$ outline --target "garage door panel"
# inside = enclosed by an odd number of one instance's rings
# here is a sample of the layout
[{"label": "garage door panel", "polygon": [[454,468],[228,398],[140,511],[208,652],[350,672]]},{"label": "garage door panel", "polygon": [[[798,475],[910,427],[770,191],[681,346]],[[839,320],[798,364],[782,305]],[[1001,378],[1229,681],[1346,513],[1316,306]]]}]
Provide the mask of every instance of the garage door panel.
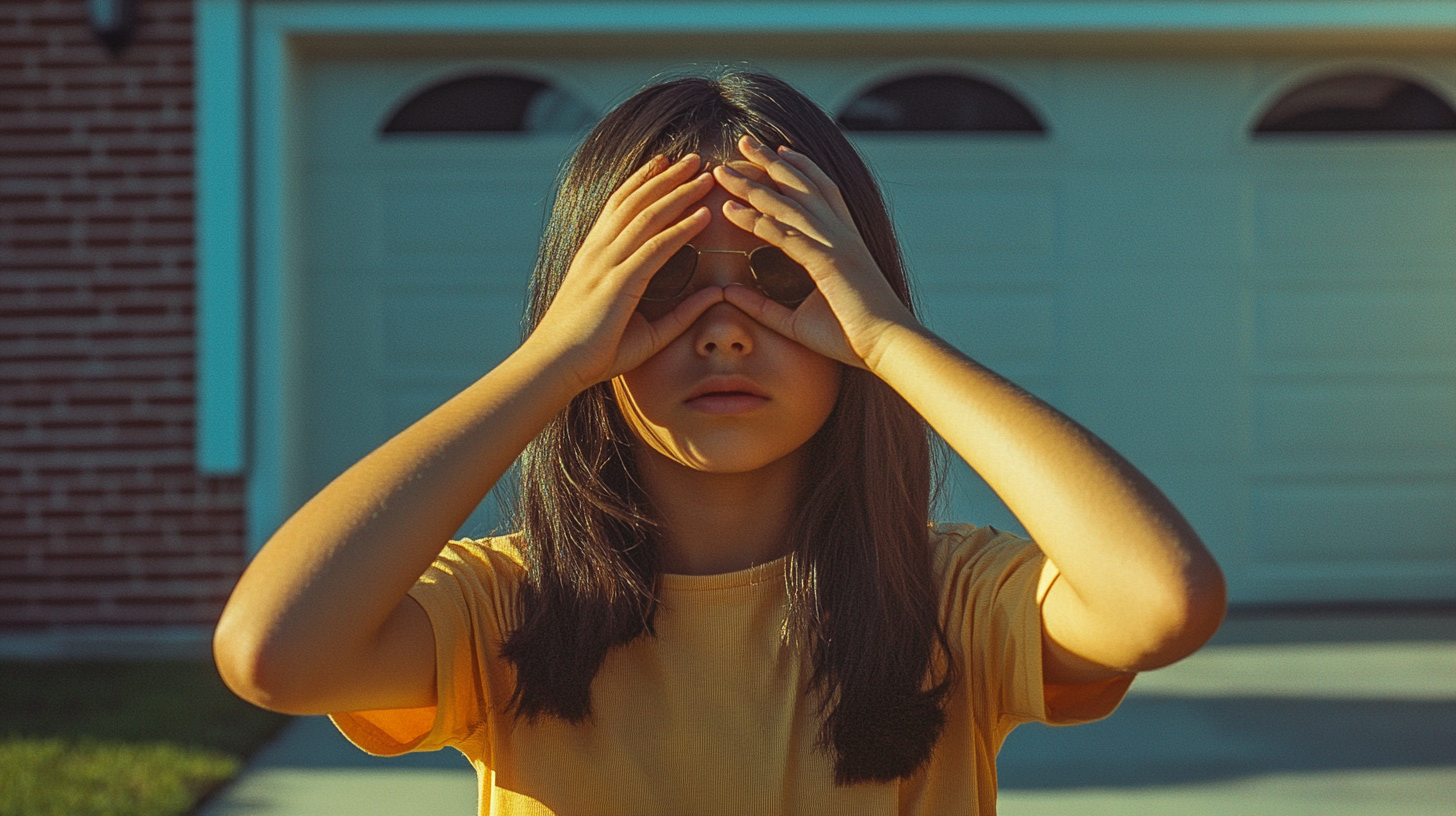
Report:
[{"label": "garage door panel", "polygon": [[371,180],[354,173],[320,171],[310,176],[310,183],[301,194],[301,206],[308,229],[302,240],[304,260],[310,274],[327,271],[356,274],[361,268],[368,269],[377,265],[380,247],[378,226],[384,219],[379,211],[380,199]]},{"label": "garage door panel", "polygon": [[1078,173],[1066,188],[1068,220],[1066,226],[1066,257],[1070,263],[1095,264],[1099,275],[1143,274],[1160,269],[1169,272],[1214,264],[1235,264],[1239,259],[1240,235],[1237,222],[1228,216],[1238,211],[1242,194],[1239,183],[1226,173],[1151,170],[1133,164],[1110,172]]},{"label": "garage door panel", "polygon": [[[381,330],[379,305],[368,269],[344,268],[329,274],[311,274],[303,280],[302,315],[307,316],[299,332],[303,364],[299,367],[300,389],[297,408],[305,430],[298,437],[298,449],[290,451],[300,475],[300,502],[321,488],[378,443],[370,432],[376,425],[380,406],[372,377],[367,376],[367,364],[372,360],[376,334]],[[322,332],[308,330],[317,326],[330,326],[334,331]]]},{"label": "garage door panel", "polygon": [[1262,387],[1253,399],[1254,464],[1258,465],[1309,464],[1317,462],[1326,466],[1389,468],[1438,464],[1448,468],[1456,461],[1456,384],[1410,384],[1395,382],[1350,382],[1346,383],[1284,383]]},{"label": "garage door panel", "polygon": [[1064,410],[1131,457],[1191,457],[1198,461],[1225,459],[1243,447],[1240,405],[1243,395],[1242,373],[1234,362],[1238,359],[1240,302],[1230,289],[1230,271],[1212,268],[1179,275],[1161,274],[1119,278],[1088,273],[1067,278],[1060,351],[1066,384]]},{"label": "garage door panel", "polygon": [[427,175],[382,181],[377,188],[378,233],[381,237],[383,252],[391,256],[468,254],[477,261],[503,251],[519,254],[523,244],[532,245],[543,227],[545,189],[549,188],[553,176],[543,173],[456,174],[448,178]]},{"label": "garage door panel", "polygon": [[423,373],[450,375],[463,387],[486,373],[507,357],[517,346],[523,302],[519,292],[460,287],[454,290],[434,290],[423,292],[398,289],[387,290],[382,306],[382,327],[378,335],[377,370],[382,377],[413,376]]},{"label": "garage door panel", "polygon": [[[1262,565],[1278,566],[1315,575],[1356,567],[1378,571],[1406,570],[1422,562],[1450,562],[1452,530],[1456,530],[1456,477],[1426,480],[1274,484],[1258,486],[1253,493],[1254,559]],[[1311,551],[1322,554],[1318,562],[1308,558]]]},{"label": "garage door panel", "polygon": [[1405,264],[1430,264],[1446,266],[1456,264],[1456,198],[1456,176],[1441,170],[1432,175],[1397,177],[1387,174],[1375,176],[1255,180],[1250,193],[1254,261],[1274,267],[1282,265],[1322,265],[1336,267],[1398,268]]},{"label": "garage door panel", "polygon": [[537,238],[541,234],[554,167],[533,174],[454,176],[434,190],[426,179],[370,179],[343,172],[320,173],[301,199],[311,229],[303,246],[309,269],[356,272],[361,268],[410,268],[413,264],[468,271],[488,265],[500,267],[524,282],[534,262]]},{"label": "garage door panel", "polygon": [[896,190],[891,202],[895,220],[912,262],[936,268],[920,272],[929,279],[954,276],[972,265],[993,264],[1008,257],[1023,259],[1046,259],[1054,255],[1057,220],[1057,191],[1053,185],[1029,185],[1001,180],[970,177],[962,179],[940,179],[932,184],[910,185]]},{"label": "garage door panel", "polygon": [[1226,60],[1157,59],[1144,58],[1120,60],[1067,60],[1061,64],[1063,79],[1056,110],[1056,133],[1078,160],[1096,163],[1134,156],[1140,165],[1185,164],[1190,157],[1222,156],[1239,143],[1246,104],[1240,91],[1247,81],[1245,64]]},{"label": "garage door panel", "polygon": [[1252,294],[1255,363],[1260,372],[1356,374],[1374,371],[1392,373],[1456,373],[1456,284],[1380,285],[1311,286],[1306,288],[1257,291]]},{"label": "garage door panel", "polygon": [[1055,344],[1054,314],[1057,310],[1055,295],[1047,292],[1004,292],[940,291],[927,298],[925,323],[937,334],[978,361],[998,371],[1012,365],[1024,374],[1055,375],[1052,360]]}]

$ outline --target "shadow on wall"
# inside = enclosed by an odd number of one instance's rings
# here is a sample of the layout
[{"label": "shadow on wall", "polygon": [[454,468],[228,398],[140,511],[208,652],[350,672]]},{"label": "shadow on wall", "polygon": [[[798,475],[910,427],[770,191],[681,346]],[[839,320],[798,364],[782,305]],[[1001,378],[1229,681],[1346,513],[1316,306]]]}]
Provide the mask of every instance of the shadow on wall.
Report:
[{"label": "shadow on wall", "polygon": [[[1456,701],[1368,700],[1235,697],[1215,699],[1147,695],[1129,697],[1111,719],[1070,729],[1028,724],[1012,733],[998,759],[1000,788],[1006,791],[1163,786],[1263,776],[1274,773],[1456,767]],[[310,717],[294,724],[292,733],[256,759],[264,767],[373,770],[400,769],[473,771],[467,761],[453,749],[388,758],[372,757],[348,744],[324,717]]]},{"label": "shadow on wall", "polygon": [[1147,695],[1129,697],[1108,720],[1072,728],[1055,728],[1037,724],[1024,725],[1012,734],[997,759],[1001,790],[1044,790],[1082,788],[1129,788],[1234,779],[1279,773],[1456,766],[1456,700],[1313,699],[1261,697],[1188,698]]}]

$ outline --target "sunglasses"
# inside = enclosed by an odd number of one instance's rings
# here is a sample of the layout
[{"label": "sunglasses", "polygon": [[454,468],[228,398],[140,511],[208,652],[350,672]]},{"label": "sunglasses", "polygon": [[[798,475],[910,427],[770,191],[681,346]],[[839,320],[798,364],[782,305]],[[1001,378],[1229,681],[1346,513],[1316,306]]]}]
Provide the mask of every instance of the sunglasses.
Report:
[{"label": "sunglasses", "polygon": [[653,277],[640,300],[639,309],[651,320],[670,312],[671,307],[664,304],[680,297],[693,279],[699,254],[738,254],[747,256],[756,287],[769,298],[788,307],[796,306],[815,291],[815,283],[805,268],[788,257],[780,248],[765,245],[753,250],[699,249],[689,244],[684,246],[670,257]]}]

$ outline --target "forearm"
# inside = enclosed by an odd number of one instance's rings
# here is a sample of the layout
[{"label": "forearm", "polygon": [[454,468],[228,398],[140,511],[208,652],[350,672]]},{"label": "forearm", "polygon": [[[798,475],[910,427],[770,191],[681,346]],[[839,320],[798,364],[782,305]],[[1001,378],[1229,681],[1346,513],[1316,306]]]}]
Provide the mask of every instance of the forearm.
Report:
[{"label": "forearm", "polygon": [[218,624],[219,666],[241,683],[293,688],[328,685],[328,673],[348,671],[352,661],[367,653],[384,624],[454,532],[540,429],[567,404],[575,391],[565,378],[553,376],[539,356],[525,347],[479,381],[351,467],[309,501],[274,534],[242,576]]},{"label": "forearm", "polygon": [[902,395],[999,495],[1061,572],[1056,599],[1044,609],[1049,630],[1056,630],[1063,644],[1080,656],[1117,668],[1145,668],[1179,658],[1208,639],[1223,615],[1222,575],[1193,530],[1163,494],[1126,460],[1074,421],[953,349],[927,331],[897,325],[890,333],[871,369]]}]

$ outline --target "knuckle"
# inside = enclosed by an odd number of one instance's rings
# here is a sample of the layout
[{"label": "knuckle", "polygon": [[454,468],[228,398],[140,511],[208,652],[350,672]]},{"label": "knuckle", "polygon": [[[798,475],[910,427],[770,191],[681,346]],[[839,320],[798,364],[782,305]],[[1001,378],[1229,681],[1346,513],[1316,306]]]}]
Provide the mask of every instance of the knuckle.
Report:
[{"label": "knuckle", "polygon": [[656,255],[665,251],[673,241],[672,237],[665,233],[659,233],[643,242],[642,247],[645,253],[649,256]]}]

